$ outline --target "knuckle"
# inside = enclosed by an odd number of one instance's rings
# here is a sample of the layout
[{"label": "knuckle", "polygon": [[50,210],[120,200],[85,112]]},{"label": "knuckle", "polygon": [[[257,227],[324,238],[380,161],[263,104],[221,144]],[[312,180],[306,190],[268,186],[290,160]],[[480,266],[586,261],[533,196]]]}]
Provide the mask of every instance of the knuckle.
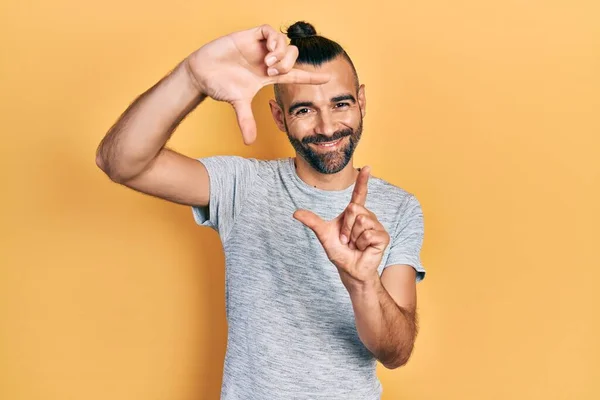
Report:
[{"label": "knuckle", "polygon": [[283,58],[278,65],[278,69],[282,70],[287,71],[291,70],[293,66],[293,61],[286,59],[288,58]]},{"label": "knuckle", "polygon": [[298,52],[297,47],[295,51],[294,51],[292,47],[286,46],[288,47],[284,47],[285,58],[291,62],[292,63],[294,63],[298,55]]},{"label": "knuckle", "polygon": [[357,213],[358,209],[358,205],[355,203],[350,203],[348,206],[349,211],[353,213]]},{"label": "knuckle", "polygon": [[268,24],[263,24],[258,27],[259,31],[266,32],[269,34],[270,34],[275,30]]}]

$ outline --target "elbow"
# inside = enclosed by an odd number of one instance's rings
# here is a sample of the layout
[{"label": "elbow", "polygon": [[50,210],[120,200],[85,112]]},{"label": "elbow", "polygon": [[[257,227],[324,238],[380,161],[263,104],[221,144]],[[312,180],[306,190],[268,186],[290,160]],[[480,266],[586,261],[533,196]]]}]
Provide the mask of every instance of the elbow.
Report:
[{"label": "elbow", "polygon": [[383,364],[386,369],[390,370],[394,370],[406,365],[407,361],[405,362],[398,362]]},{"label": "elbow", "polygon": [[99,150],[96,155],[95,161],[98,168],[104,172],[109,178],[112,181],[119,184],[124,184],[126,180],[122,175],[118,173],[117,169],[115,169],[101,154]]},{"label": "elbow", "polygon": [[407,364],[410,358],[411,354],[410,352],[402,352],[397,358],[392,361],[384,363],[381,363],[385,366],[384,367],[390,370],[398,369],[399,368]]},{"label": "elbow", "polygon": [[386,363],[388,364],[383,364],[386,369],[391,370],[395,370],[406,364],[396,363]]},{"label": "elbow", "polygon": [[101,155],[99,151],[96,154],[95,162],[96,162],[97,167],[101,170],[106,173],[107,168],[106,167],[106,163],[104,159]]},{"label": "elbow", "polygon": [[100,151],[99,150],[96,154],[95,163],[96,161],[96,166],[102,171],[113,181],[117,181],[115,174],[111,171],[113,170],[110,166],[110,165],[107,161],[102,155]]}]

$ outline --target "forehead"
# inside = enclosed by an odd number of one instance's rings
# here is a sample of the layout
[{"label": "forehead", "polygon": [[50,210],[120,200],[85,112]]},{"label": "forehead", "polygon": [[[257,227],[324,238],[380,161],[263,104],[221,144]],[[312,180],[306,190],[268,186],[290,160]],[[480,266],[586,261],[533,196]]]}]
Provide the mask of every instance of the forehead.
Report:
[{"label": "forehead", "polygon": [[317,85],[309,84],[286,84],[282,85],[282,99],[286,105],[297,101],[328,102],[330,98],[343,94],[350,93],[354,94],[356,90],[354,72],[349,62],[340,56],[332,60],[321,65],[317,66],[306,64],[296,64],[294,68],[312,72],[324,72],[330,74],[330,80],[326,83]]}]

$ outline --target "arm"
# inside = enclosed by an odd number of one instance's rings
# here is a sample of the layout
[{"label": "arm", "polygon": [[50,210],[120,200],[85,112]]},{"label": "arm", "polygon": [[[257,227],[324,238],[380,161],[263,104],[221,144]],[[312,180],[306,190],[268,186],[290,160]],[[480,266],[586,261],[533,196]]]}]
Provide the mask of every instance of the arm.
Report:
[{"label": "arm", "polygon": [[359,336],[364,344],[383,365],[389,369],[397,368],[407,363],[411,355],[418,330],[416,310],[415,270],[409,266],[395,265],[385,269],[381,277],[376,277],[369,281],[348,286],[350,296],[355,314],[355,319]]},{"label": "arm", "polygon": [[195,160],[165,148],[166,143],[180,122],[199,104],[206,98],[194,84],[188,69],[187,58],[169,74],[135,100],[111,128],[98,147],[96,161],[97,165],[114,181],[139,191],[184,204],[205,206],[208,202],[208,175],[203,165]]},{"label": "arm", "polygon": [[338,269],[342,282],[348,291],[352,302],[358,334],[362,342],[383,365],[391,369],[404,365],[411,355],[417,331],[416,306],[416,271],[412,266],[400,264],[387,266],[379,278],[378,269],[384,252],[390,241],[389,235],[374,213],[364,207],[367,195],[370,167],[364,166],[358,175],[350,204],[338,217],[330,221],[324,221],[317,215],[308,210],[297,210],[294,214],[294,218],[313,230],[322,245],[329,259]]},{"label": "arm", "polygon": [[[165,148],[168,139],[183,119],[207,97],[233,105],[246,144],[252,143],[256,135],[256,128],[250,103],[257,92],[266,85],[276,83],[301,83],[320,84],[329,81],[329,74],[310,72],[293,68],[298,54],[296,47],[287,45],[285,35],[266,25],[259,27],[233,33],[217,39],[203,46],[191,54],[170,73],[132,103],[102,140],[97,150],[96,163],[112,180],[142,192],[186,205],[197,206],[207,206],[210,198],[208,172],[202,163]],[[277,74],[267,75],[267,69],[276,70]]]}]

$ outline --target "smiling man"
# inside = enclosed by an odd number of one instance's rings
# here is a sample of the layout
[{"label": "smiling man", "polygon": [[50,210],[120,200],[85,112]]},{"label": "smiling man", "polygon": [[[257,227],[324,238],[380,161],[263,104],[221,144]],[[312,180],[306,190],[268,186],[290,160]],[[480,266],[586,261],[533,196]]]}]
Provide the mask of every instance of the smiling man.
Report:
[{"label": "smiling man", "polygon": [[[411,355],[417,333],[416,284],[426,275],[419,258],[423,239],[423,214],[415,195],[370,174],[370,167],[358,169],[353,166],[353,154],[361,138],[366,108],[365,90],[347,53],[335,42],[317,34],[312,25],[301,21],[288,27],[287,37],[267,25],[223,36],[195,51],[159,82],[135,100],[111,128],[98,147],[97,164],[114,181],[138,191],[192,207],[195,222],[218,231],[226,256],[226,308],[228,324],[228,338],[220,399],[352,399],[369,400],[380,399],[383,390],[375,371],[377,359],[389,369],[404,365]],[[233,105],[246,145],[254,142],[257,132],[250,101],[261,88],[274,83],[275,99],[269,102],[276,125],[287,134],[297,156],[270,160],[221,155],[194,159],[168,149],[165,144],[181,121],[207,97]]]}]

